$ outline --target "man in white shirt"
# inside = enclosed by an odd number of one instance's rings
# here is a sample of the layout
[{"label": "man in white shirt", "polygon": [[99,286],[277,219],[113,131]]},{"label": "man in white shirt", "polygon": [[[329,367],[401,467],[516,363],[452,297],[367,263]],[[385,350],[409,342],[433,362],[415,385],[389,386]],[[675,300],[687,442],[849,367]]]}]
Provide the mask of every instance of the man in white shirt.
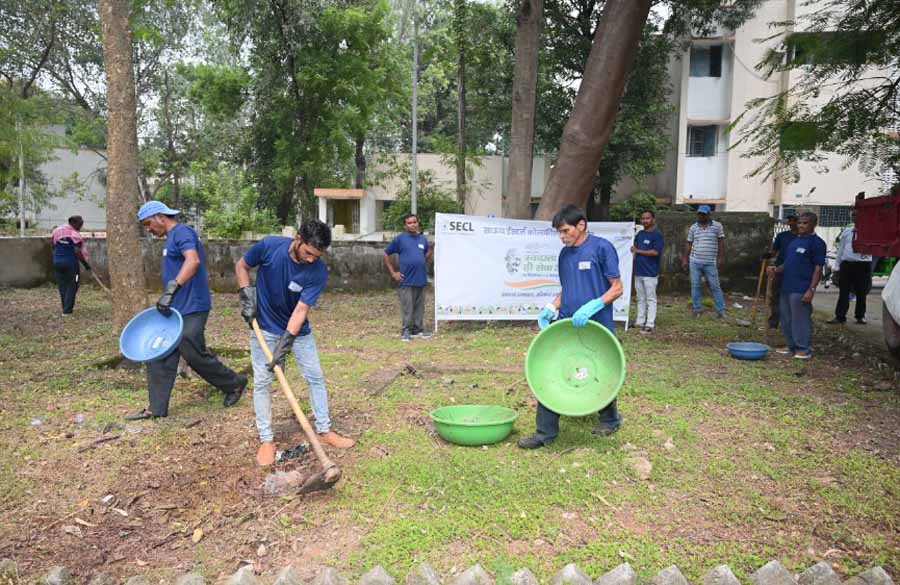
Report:
[{"label": "man in white shirt", "polygon": [[[853,249],[853,242],[855,234],[855,225],[845,229],[841,234],[836,254],[834,270],[837,274],[839,290],[839,296],[835,310],[835,317],[827,323],[832,324],[845,324],[848,313],[851,293],[855,294],[855,319],[858,324],[866,324],[865,316],[866,312],[866,297],[871,287],[872,259],[870,255],[856,253]],[[852,211],[850,216],[855,224],[856,212]]]}]

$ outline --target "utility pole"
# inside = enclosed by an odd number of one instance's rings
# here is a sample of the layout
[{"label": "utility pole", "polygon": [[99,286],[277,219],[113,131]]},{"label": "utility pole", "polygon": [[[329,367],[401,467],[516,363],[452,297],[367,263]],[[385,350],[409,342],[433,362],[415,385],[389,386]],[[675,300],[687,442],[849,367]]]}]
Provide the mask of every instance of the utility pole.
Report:
[{"label": "utility pole", "polygon": [[18,155],[19,177],[19,192],[18,196],[19,218],[20,227],[19,232],[20,237],[25,237],[25,172],[23,136],[23,131],[21,121],[17,115],[16,125],[19,150]]},{"label": "utility pole", "polygon": [[417,11],[416,0],[413,0],[412,4],[413,22],[413,53],[412,76],[412,95],[411,102],[412,118],[411,157],[411,214],[417,214],[417,104],[418,62],[417,23]]}]

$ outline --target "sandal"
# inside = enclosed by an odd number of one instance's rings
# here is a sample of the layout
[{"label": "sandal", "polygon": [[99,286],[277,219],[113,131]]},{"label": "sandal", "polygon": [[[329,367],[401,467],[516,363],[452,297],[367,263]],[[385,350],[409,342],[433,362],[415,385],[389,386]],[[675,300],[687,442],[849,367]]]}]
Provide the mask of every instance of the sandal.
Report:
[{"label": "sandal", "polygon": [[142,420],[146,419],[157,418],[154,414],[147,409],[143,408],[135,412],[127,415],[125,415],[124,419],[130,421]]}]

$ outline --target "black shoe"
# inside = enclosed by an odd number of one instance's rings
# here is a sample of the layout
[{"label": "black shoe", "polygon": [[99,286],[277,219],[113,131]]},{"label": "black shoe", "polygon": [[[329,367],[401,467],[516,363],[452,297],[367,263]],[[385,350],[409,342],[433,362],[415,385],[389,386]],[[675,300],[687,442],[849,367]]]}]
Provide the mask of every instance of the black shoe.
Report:
[{"label": "black shoe", "polygon": [[548,445],[551,441],[546,441],[534,435],[521,439],[516,443],[519,448],[530,450],[536,449]]},{"label": "black shoe", "polygon": [[602,436],[608,436],[613,434],[617,432],[621,426],[621,422],[617,423],[597,423],[592,430],[592,434]]},{"label": "black shoe", "polygon": [[223,407],[229,407],[235,405],[240,399],[247,385],[248,381],[247,377],[242,375],[238,378],[241,382],[237,389],[231,392],[225,394],[223,401]]},{"label": "black shoe", "polygon": [[127,415],[125,415],[124,419],[130,421],[144,420],[146,419],[159,418],[150,411],[150,410],[143,408],[135,412]]},{"label": "black shoe", "polygon": [[834,318],[825,322],[828,324],[834,325],[837,324],[845,324],[845,320],[843,320],[836,318]]},{"label": "black shoe", "polygon": [[856,321],[857,324],[866,325],[867,323],[866,319],[864,318],[857,318]]}]

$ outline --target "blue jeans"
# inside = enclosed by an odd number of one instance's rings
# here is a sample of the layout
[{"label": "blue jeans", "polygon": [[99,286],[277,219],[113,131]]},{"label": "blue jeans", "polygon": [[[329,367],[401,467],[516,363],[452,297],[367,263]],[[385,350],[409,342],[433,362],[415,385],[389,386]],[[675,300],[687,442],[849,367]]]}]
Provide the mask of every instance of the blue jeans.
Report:
[{"label": "blue jeans", "polygon": [[788,349],[793,352],[808,353],[811,349],[812,319],[813,308],[812,303],[802,302],[803,293],[782,293],[780,301],[781,325]]},{"label": "blue jeans", "polygon": [[[291,351],[309,387],[310,402],[315,420],[315,428],[318,433],[324,433],[330,430],[330,424],[327,393],[314,338],[312,333],[296,338]],[[254,334],[251,331],[250,346],[254,383],[253,403],[256,416],[256,423],[260,439],[265,442],[273,440],[274,436],[271,423],[271,395],[270,388],[275,374],[266,367],[268,361]],[[261,332],[271,352],[281,336],[266,331]]]},{"label": "blue jeans", "polygon": [[720,285],[717,267],[715,263],[698,263],[691,260],[689,264],[691,287],[691,293],[693,309],[696,313],[702,311],[701,298],[702,284],[701,277],[705,276],[713,297],[715,308],[718,314],[722,314],[725,310],[725,302],[723,293]]}]

